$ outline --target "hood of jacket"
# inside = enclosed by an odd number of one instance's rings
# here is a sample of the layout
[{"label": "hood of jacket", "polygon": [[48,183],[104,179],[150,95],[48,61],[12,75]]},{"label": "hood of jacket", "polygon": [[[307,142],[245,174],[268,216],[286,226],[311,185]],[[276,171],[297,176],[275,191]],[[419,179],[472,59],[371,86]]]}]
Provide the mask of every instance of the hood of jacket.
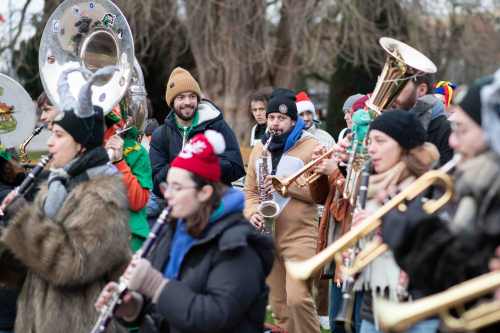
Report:
[{"label": "hood of jacket", "polygon": [[[198,105],[198,124],[196,127],[197,130],[204,129],[210,124],[218,120],[223,118],[222,112],[220,110],[215,104],[210,101],[206,99],[202,99],[202,100]],[[173,108],[165,119],[165,123],[174,128],[178,128],[174,117],[175,114]]]},{"label": "hood of jacket", "polygon": [[414,113],[421,121],[427,131],[428,130],[430,122],[436,118],[440,116],[448,117],[443,105],[434,95],[429,95],[422,96],[418,99],[416,105],[409,111]]}]

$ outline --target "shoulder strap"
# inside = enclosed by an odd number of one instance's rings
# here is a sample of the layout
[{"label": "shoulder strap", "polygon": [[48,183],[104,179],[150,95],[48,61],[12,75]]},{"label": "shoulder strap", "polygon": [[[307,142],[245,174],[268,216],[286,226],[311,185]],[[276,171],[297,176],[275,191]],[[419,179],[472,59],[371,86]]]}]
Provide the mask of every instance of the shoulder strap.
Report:
[{"label": "shoulder strap", "polygon": [[162,126],[164,126],[163,131],[163,139],[164,139],[163,143],[164,151],[168,154],[166,155],[170,156],[169,148],[170,144],[170,134],[168,128],[169,127],[166,123]]},{"label": "shoulder strap", "polygon": [[342,141],[344,137],[344,135],[348,128],[344,128],[340,133],[338,138],[338,142]]}]

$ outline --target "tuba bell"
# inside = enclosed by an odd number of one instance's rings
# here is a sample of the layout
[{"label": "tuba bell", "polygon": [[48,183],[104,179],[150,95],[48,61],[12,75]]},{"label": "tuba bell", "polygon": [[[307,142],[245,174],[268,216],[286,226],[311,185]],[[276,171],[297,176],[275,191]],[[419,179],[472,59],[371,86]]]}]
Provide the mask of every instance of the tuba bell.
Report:
[{"label": "tuba bell", "polygon": [[[133,74],[135,54],[132,33],[125,17],[116,5],[107,0],[94,0],[90,2],[85,0],[66,0],[53,13],[44,29],[40,45],[39,56],[39,70],[44,89],[48,97],[56,108],[61,110],[60,97],[57,92],[57,83],[62,72],[66,69],[74,67],[83,67],[94,73],[99,69],[109,66],[116,66],[120,70],[100,78],[93,87],[92,104],[101,107],[105,115],[111,111],[122,99],[126,93]],[[78,101],[78,93],[89,77],[85,73],[73,72],[68,77],[71,92],[74,98]]]}]

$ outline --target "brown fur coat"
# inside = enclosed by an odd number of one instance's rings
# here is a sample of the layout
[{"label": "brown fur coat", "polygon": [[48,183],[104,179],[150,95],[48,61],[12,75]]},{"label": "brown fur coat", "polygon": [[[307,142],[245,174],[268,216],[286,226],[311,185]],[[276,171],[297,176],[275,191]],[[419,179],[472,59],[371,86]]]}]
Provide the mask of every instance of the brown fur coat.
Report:
[{"label": "brown fur coat", "polygon": [[[129,243],[130,230],[128,222],[128,211],[126,191],[119,175],[99,175],[75,187],[69,194],[53,221],[43,213],[43,205],[49,189],[46,184],[41,188],[34,202],[26,205],[11,221],[8,229],[1,229],[0,250],[0,283],[15,288],[21,288],[15,331],[26,333],[89,333],[99,315],[93,305],[101,291],[108,281],[117,280],[124,271],[131,257],[131,249]],[[108,327],[107,333],[124,332],[128,331],[114,322]]]}]

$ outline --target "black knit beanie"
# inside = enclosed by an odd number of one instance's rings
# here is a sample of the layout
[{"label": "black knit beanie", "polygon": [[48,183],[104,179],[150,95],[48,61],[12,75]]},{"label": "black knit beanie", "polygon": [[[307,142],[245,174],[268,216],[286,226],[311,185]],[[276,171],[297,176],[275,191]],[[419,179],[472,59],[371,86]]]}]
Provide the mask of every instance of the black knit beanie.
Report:
[{"label": "black knit beanie", "polygon": [[95,112],[93,116],[85,118],[78,117],[73,110],[65,111],[61,112],[54,120],[52,124],[56,124],[60,126],[72,136],[74,140],[80,144],[89,151],[97,147],[102,146],[104,138],[104,122],[103,109],[98,106],[94,106],[94,110]]},{"label": "black knit beanie", "polygon": [[278,112],[286,115],[290,117],[294,120],[297,120],[298,116],[296,104],[296,98],[295,93],[291,90],[283,88],[276,88],[271,94],[271,98],[267,105],[266,112],[266,118],[270,113],[274,113]]},{"label": "black knit beanie", "polygon": [[[458,101],[458,105],[478,124],[481,126],[481,106],[480,90],[486,85],[491,83],[493,79],[491,78],[486,78],[478,81],[474,84],[470,86],[462,99]],[[460,99],[460,96],[458,96],[454,99]]]},{"label": "black knit beanie", "polygon": [[380,116],[376,117],[370,125],[370,130],[378,130],[386,134],[395,140],[405,150],[410,150],[426,142],[427,133],[420,120],[414,114],[401,109],[397,109],[395,110],[387,111],[383,112]]}]

